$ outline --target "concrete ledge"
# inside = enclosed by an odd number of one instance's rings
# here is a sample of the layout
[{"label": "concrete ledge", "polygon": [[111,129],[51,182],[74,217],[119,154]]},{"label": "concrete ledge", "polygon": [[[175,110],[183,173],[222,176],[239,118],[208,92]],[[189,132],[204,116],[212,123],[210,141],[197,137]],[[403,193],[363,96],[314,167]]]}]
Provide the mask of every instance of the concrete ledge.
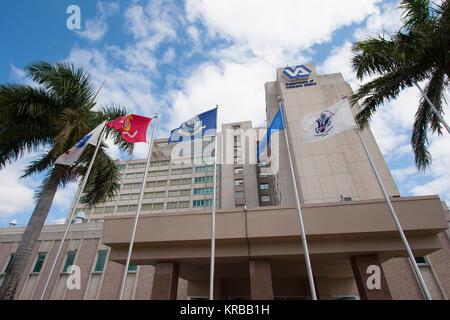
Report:
[{"label": "concrete ledge", "polygon": [[[393,220],[386,203],[382,200],[373,200],[307,205],[301,208],[310,247],[311,255],[337,254],[376,253],[383,257],[402,256],[404,249]],[[133,257],[143,262],[151,263],[160,259],[176,259],[187,260],[208,258],[210,254],[211,218],[211,211],[152,214],[141,215],[136,233]],[[281,257],[302,255],[297,211],[295,207],[259,207],[248,209],[248,235],[253,254],[258,257],[277,256]],[[448,228],[439,197],[435,196],[421,197],[395,198],[391,200],[412,248],[418,254],[430,253],[442,248],[436,234]],[[247,248],[245,233],[245,216],[242,209],[217,210],[216,221],[216,254],[218,258],[247,257]],[[128,215],[105,218],[102,239],[103,243],[112,248],[110,259],[120,262],[124,257],[130,240],[134,216]]]}]

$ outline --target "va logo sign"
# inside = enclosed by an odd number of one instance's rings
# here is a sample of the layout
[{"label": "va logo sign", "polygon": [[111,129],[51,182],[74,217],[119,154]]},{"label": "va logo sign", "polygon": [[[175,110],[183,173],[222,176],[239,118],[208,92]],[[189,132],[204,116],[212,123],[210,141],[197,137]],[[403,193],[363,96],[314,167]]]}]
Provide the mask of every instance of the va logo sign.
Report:
[{"label": "va logo sign", "polygon": [[310,69],[303,65],[298,65],[291,67],[287,67],[283,69],[282,74],[289,80],[296,80],[294,79],[309,77],[312,71]]}]

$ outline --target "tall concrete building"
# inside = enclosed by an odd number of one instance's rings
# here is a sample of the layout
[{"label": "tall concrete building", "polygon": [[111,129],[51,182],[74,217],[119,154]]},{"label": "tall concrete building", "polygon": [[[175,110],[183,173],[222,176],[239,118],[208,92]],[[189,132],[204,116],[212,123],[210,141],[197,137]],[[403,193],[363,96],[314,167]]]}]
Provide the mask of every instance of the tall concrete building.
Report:
[{"label": "tall concrete building", "polygon": [[[296,80],[284,76],[285,69],[277,69],[276,80],[265,84],[267,123],[271,123],[279,108],[278,99],[284,99],[288,135],[310,252],[315,285],[320,299],[424,299],[376,178],[356,132],[350,130],[313,144],[302,143],[303,130],[299,121],[305,114],[323,109],[353,93],[340,74],[317,75],[312,64],[291,69],[291,74],[300,73],[305,76]],[[220,299],[310,299],[306,273],[304,252],[301,244],[294,189],[284,133],[273,134],[270,156],[264,155],[259,162],[255,160],[257,142],[263,138],[266,128],[253,128],[251,121],[223,124],[218,135],[217,199],[214,297]],[[175,145],[168,145],[167,138],[154,140],[135,243],[125,289],[125,299],[203,299],[208,297],[211,244],[211,207],[213,203],[214,137],[206,137],[201,144],[184,153],[182,164],[174,154]],[[93,208],[89,208],[79,203],[71,203],[77,212],[45,299],[117,299],[144,173],[145,159],[116,162],[123,175],[120,191],[115,198]],[[401,197],[370,129],[364,129],[362,133],[418,262],[423,276],[434,299],[447,299],[450,295],[450,270],[449,211],[437,196]],[[27,272],[16,293],[16,299],[37,299],[41,294],[63,232],[62,224],[44,227]],[[24,230],[16,227],[0,229],[0,266],[5,270]],[[370,290],[364,283],[368,277],[367,267],[375,265],[380,268],[381,289]],[[81,269],[81,289],[67,288],[68,268],[72,263]],[[355,115],[359,110],[356,105],[352,110]]]}]

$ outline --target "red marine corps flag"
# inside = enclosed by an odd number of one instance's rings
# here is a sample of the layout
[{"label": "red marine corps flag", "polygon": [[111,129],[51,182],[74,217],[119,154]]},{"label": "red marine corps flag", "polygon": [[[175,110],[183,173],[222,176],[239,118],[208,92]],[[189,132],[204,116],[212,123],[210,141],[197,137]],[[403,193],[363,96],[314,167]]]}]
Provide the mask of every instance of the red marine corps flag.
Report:
[{"label": "red marine corps flag", "polygon": [[122,137],[129,143],[146,142],[146,134],[149,123],[153,119],[137,115],[131,114],[116,119],[105,125],[107,126],[121,132]]}]

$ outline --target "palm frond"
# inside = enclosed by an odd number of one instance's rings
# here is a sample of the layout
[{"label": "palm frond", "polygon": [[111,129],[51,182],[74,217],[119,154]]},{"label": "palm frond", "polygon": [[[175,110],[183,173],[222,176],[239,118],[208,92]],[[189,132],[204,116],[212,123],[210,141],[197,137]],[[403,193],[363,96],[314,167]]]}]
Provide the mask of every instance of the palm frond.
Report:
[{"label": "palm frond", "polygon": [[350,103],[355,104],[361,100],[360,104],[362,109],[357,115],[356,119],[361,129],[367,126],[372,116],[376,111],[378,107],[386,101],[396,98],[404,88],[413,86],[416,81],[419,82],[427,77],[426,71],[418,69],[417,66],[410,66],[408,67],[402,68],[379,77],[372,81],[365,84],[358,89],[357,92],[350,97]]},{"label": "palm frond", "polygon": [[[103,145],[99,150],[86,183],[86,185],[83,191],[85,193],[83,202],[91,207],[99,203],[103,202],[108,198],[114,197],[118,192],[120,188],[121,176],[120,172],[115,163],[115,161],[108,156],[105,151],[105,146]],[[88,157],[90,152],[86,152],[86,156]]]},{"label": "palm frond", "polygon": [[[422,96],[418,109],[416,113],[411,140],[412,148],[414,153],[416,166],[423,171],[430,166],[432,162],[430,154],[427,147],[429,143],[428,136],[427,136],[429,127],[433,133],[442,134],[442,126],[437,116],[427,101]],[[424,90],[424,92],[433,104],[438,112],[442,114],[442,101],[445,101],[444,94],[445,73],[440,69],[436,69]]]},{"label": "palm frond", "polygon": [[429,19],[430,15],[430,0],[403,0],[398,8],[405,10],[402,15],[402,20],[404,24],[404,28],[410,29],[414,27],[422,24]]},{"label": "palm frond", "polygon": [[352,60],[352,65],[358,79],[361,80],[366,76],[371,76],[385,73],[386,72],[390,72],[396,69],[397,65],[396,61],[392,58],[391,53],[393,49],[394,45],[393,41],[390,39],[386,39],[383,35],[379,35],[376,37],[370,38],[364,41],[356,42],[353,46],[352,51],[354,52],[354,56]]},{"label": "palm frond", "polygon": [[63,99],[67,107],[78,109],[84,107],[93,101],[92,100],[95,93],[95,89],[91,83],[90,75],[80,67],[76,68],[72,63],[58,63],[52,64],[42,61],[38,61],[33,63],[28,64],[25,68],[29,77],[38,83],[42,85],[49,91],[53,92]]},{"label": "palm frond", "polygon": [[62,108],[61,100],[51,92],[48,92],[42,88],[35,88],[23,85],[9,84],[0,84],[0,124],[5,125],[11,121],[18,120],[26,120],[33,118],[45,119],[49,121],[57,115]]},{"label": "palm frond", "polygon": [[24,178],[29,176],[33,174],[39,173],[47,170],[53,166],[55,161],[50,152],[49,152],[42,154],[37,157],[33,160],[31,162],[25,169],[22,174],[21,178]]}]

